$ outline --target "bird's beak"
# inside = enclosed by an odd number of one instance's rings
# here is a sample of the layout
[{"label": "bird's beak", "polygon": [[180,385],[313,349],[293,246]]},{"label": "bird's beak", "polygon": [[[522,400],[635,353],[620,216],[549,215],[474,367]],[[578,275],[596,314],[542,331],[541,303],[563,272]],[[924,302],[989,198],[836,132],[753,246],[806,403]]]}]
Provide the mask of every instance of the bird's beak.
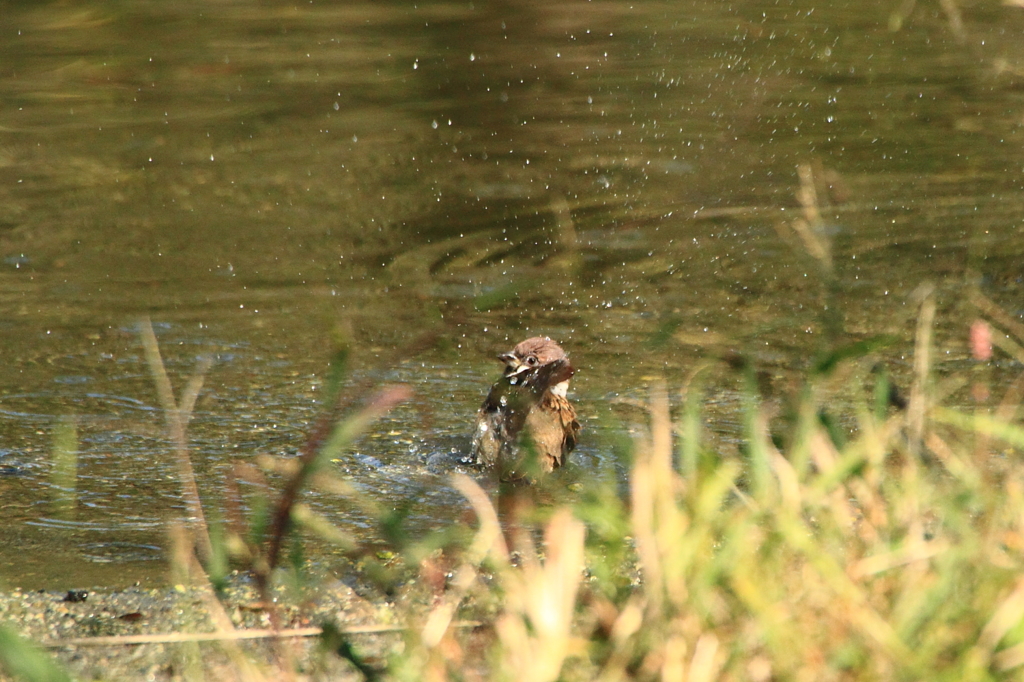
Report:
[{"label": "bird's beak", "polygon": [[496,357],[505,364],[505,377],[515,376],[528,370],[529,366],[523,362],[511,352],[506,352]]}]

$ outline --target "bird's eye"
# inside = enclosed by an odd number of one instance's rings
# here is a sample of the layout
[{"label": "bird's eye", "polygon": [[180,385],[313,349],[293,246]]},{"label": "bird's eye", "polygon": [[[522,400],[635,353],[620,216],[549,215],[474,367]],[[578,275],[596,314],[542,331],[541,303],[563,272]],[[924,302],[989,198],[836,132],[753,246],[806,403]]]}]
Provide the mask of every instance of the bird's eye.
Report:
[{"label": "bird's eye", "polygon": [[532,355],[527,358],[527,363],[532,366],[536,365],[538,361],[537,357]]}]

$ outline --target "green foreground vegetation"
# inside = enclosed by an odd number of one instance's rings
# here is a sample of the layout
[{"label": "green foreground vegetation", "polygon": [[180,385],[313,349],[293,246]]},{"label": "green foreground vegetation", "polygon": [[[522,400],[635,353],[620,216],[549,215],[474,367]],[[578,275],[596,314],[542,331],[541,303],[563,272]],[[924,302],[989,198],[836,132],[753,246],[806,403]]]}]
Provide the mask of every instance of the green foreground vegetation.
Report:
[{"label": "green foreground vegetation", "polygon": [[[616,447],[628,467],[626,488],[615,475],[573,491],[570,502],[544,492],[560,485],[557,475],[537,486],[502,488],[496,501],[472,477],[455,473],[453,481],[472,507],[472,523],[412,541],[401,533],[401,512],[373,509],[394,551],[366,553],[359,561],[393,605],[402,640],[388,655],[366,658],[353,637],[325,623],[317,653],[349,659],[354,677],[414,680],[879,680],[972,680],[1016,678],[1024,663],[1024,470],[1016,464],[1024,430],[1015,424],[1024,375],[1012,384],[1001,401],[983,400],[974,412],[942,407],[937,397],[954,392],[979,397],[990,391],[982,372],[935,386],[928,369],[934,302],[925,296],[916,341],[913,384],[903,410],[894,408],[886,379],[866,372],[870,343],[833,353],[808,376],[786,419],[769,420],[768,410],[752,397],[747,402],[742,446],[731,456],[711,448],[702,432],[700,369],[674,402],[664,386],[651,388],[646,432]],[[173,562],[180,580],[221,585],[230,565],[252,572],[265,595],[280,581],[299,580],[301,557],[289,564],[278,557],[300,557],[303,535],[312,534],[360,555],[357,543],[301,503],[301,489],[312,484],[368,505],[329,465],[377,415],[405,397],[401,389],[385,389],[352,408],[342,389],[340,353],[333,385],[338,407],[317,426],[299,460],[240,466],[225,486],[226,520],[207,533],[197,499],[192,541],[179,541]],[[874,377],[875,393],[850,407],[848,438],[841,438],[822,408],[825,380],[844,364],[852,377]],[[10,676],[27,680],[68,679],[60,666],[12,634],[13,623],[0,631],[0,661]],[[174,402],[153,338],[144,338],[179,453],[183,488],[190,487],[184,429],[202,374],[192,379],[180,405]],[[319,668],[285,653],[258,663],[234,649],[232,674],[239,679],[316,679]],[[1013,356],[1022,353],[1010,336],[979,320],[972,329],[973,350],[980,368],[991,358],[992,341]],[[236,479],[259,482],[266,496],[247,501],[251,518],[241,518]],[[231,633],[231,621],[212,617],[220,632]],[[217,641],[192,650],[200,661],[205,647],[230,646]],[[272,598],[267,598],[270,623],[276,623]],[[267,483],[268,472],[284,481],[280,486]]]}]

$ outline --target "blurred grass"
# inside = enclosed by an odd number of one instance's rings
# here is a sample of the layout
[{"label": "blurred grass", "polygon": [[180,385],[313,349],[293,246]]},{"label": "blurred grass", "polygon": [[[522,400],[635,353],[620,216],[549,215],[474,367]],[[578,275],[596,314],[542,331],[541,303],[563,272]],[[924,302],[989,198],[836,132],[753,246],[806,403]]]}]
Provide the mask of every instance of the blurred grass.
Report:
[{"label": "blurred grass", "polygon": [[[702,415],[704,367],[697,368],[678,397],[657,382],[651,387],[646,428],[625,447],[626,487],[614,476],[596,476],[561,495],[550,494],[565,482],[553,475],[536,487],[500,490],[496,502],[473,477],[456,473],[452,483],[470,502],[471,522],[424,537],[410,537],[401,527],[408,510],[380,509],[328,467],[372,420],[408,395],[405,388],[384,389],[327,427],[307,462],[266,457],[238,467],[234,477],[254,484],[248,519],[213,526],[214,574],[223,576],[229,561],[288,586],[296,600],[304,598],[303,535],[326,539],[359,560],[404,629],[404,642],[386,658],[368,657],[345,631],[327,622],[318,655],[343,657],[365,679],[440,680],[948,680],[1016,679],[1024,673],[1024,470],[1017,466],[1024,430],[1018,423],[1022,378],[1012,383],[1001,400],[990,399],[989,373],[971,372],[973,406],[941,406],[929,362],[934,299],[923,289],[914,363],[915,379],[907,409],[893,408],[887,374],[868,371],[877,342],[845,346],[826,362],[812,363],[786,420],[775,420],[749,380],[741,447],[730,453],[705,440]],[[276,494],[268,476],[332,492],[375,514],[393,551],[369,550],[298,500]],[[0,658],[9,673],[23,679],[55,679],[52,668],[7,633],[11,653]],[[844,374],[858,380],[874,374],[876,391],[851,390],[853,405],[836,406],[825,386],[839,366],[864,368]],[[239,652],[233,655],[239,680],[300,675],[300,660],[281,646],[275,670],[261,672]],[[267,512],[275,498],[287,501],[279,543],[293,560],[279,567],[267,561]],[[993,336],[981,320],[971,327],[976,363],[991,360]],[[177,542],[181,574],[199,570],[189,541]],[[193,646],[188,667],[201,670],[203,651]],[[514,513],[503,512],[501,495],[512,495]]]},{"label": "blurred grass", "polygon": [[6,672],[11,678],[33,682],[70,682],[71,676],[58,665],[52,658],[18,635],[10,628],[0,625],[0,672]]},{"label": "blurred grass", "polygon": [[[1015,462],[1024,434],[1005,402],[994,415],[980,407],[973,412],[935,405],[927,375],[928,334],[917,335],[921,412],[896,410],[871,399],[853,407],[855,426],[842,446],[829,435],[813,385],[803,393],[786,452],[777,450],[758,399],[748,399],[743,456],[724,457],[704,445],[699,427],[700,391],[692,385],[673,420],[665,387],[652,388],[648,431],[635,440],[627,500],[608,484],[585,491],[581,501],[549,511],[542,550],[517,547],[518,567],[513,569],[485,497],[471,496],[479,521],[478,544],[489,547],[485,559],[463,558],[468,565],[488,566],[490,579],[482,589],[500,595],[491,633],[488,679],[763,680],[1017,679],[1024,661],[1024,475]],[[436,634],[415,639],[399,659],[432,662],[424,679],[464,679],[462,659]]]}]

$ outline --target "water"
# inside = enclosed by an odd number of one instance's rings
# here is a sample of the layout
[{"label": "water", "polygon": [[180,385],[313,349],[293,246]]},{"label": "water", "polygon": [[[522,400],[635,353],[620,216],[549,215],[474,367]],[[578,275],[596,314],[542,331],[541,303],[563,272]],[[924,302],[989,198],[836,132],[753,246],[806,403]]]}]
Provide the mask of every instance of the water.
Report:
[{"label": "water", "polygon": [[[1019,317],[1022,261],[1021,49],[1024,10],[992,3],[964,5],[961,29],[934,4],[920,3],[895,32],[891,3],[485,3],[87,3],[6,3],[0,34],[0,322],[6,370],[0,378],[0,495],[7,520],[0,532],[0,574],[8,585],[61,587],[163,580],[166,522],[184,511],[157,401],[135,328],[140,315],[151,317],[178,392],[200,356],[215,356],[189,432],[202,494],[216,509],[226,468],[261,453],[294,456],[318,411],[333,327],[341,324],[355,341],[354,377],[412,385],[415,397],[375,427],[338,470],[387,506],[415,497],[414,528],[451,524],[463,509],[439,462],[465,451],[472,416],[499,367],[491,358],[530,334],[549,334],[566,346],[580,370],[573,385],[585,430],[575,476],[594,475],[609,459],[601,428],[628,429],[641,415],[630,405],[657,376],[678,386],[700,362],[737,350],[782,381],[837,334],[824,307],[842,314],[839,341],[889,333],[901,340],[881,354],[897,376],[908,373],[917,304],[912,294],[925,281],[937,285],[939,372],[968,368],[969,282]],[[56,425],[72,417],[79,434],[77,504],[72,515],[55,514],[51,456]],[[834,279],[831,283],[796,231],[800,163],[812,168]],[[736,430],[735,377],[716,369],[709,390],[710,428],[727,436]],[[373,535],[360,513],[323,495],[314,504],[348,530]],[[440,340],[418,356],[394,355],[427,329]]]}]

